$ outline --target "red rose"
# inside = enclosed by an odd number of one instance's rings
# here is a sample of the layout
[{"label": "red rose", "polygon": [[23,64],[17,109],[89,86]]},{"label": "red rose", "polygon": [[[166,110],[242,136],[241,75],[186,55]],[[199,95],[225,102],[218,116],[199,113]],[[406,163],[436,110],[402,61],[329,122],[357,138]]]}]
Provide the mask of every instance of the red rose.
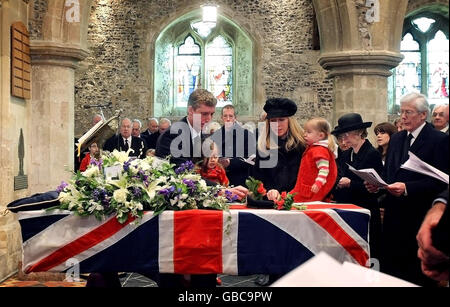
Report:
[{"label": "red rose", "polygon": [[264,184],[260,183],[257,189],[257,192],[262,195],[264,196],[266,194],[266,190],[263,185]]},{"label": "red rose", "polygon": [[278,210],[282,210],[283,208],[283,203],[280,201],[276,201],[277,207]]},{"label": "red rose", "polygon": [[286,191],[285,191],[281,193],[281,198],[284,199],[285,199],[287,195]]}]

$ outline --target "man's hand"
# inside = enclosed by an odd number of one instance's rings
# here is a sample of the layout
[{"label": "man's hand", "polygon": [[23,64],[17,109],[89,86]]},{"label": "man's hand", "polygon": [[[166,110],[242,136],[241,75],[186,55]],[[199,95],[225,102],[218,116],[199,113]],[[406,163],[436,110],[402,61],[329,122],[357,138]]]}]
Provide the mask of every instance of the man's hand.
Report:
[{"label": "man's hand", "polygon": [[439,265],[445,264],[449,259],[449,257],[433,246],[433,242],[431,238],[432,232],[439,222],[445,210],[446,205],[444,203],[438,202],[429,210],[422,223],[416,237],[419,248],[417,255],[422,262],[422,272],[429,277],[436,280],[448,280],[449,274],[448,265],[445,265],[439,269]]},{"label": "man's hand", "polygon": [[278,199],[280,195],[280,194],[277,190],[273,189],[272,189],[268,191],[266,197],[267,195],[268,200],[278,200]]},{"label": "man's hand", "polygon": [[351,180],[350,179],[346,177],[342,177],[339,182],[337,186],[339,188],[343,188],[350,187]]},{"label": "man's hand", "polygon": [[395,182],[395,183],[388,185],[386,188],[391,194],[398,197],[404,194],[406,190],[406,186],[405,183],[401,182]]},{"label": "man's hand", "polygon": [[230,164],[230,159],[228,158],[219,158],[219,163],[225,168],[227,168]]},{"label": "man's hand", "polygon": [[443,203],[438,202],[429,210],[420,228],[416,237],[419,246],[418,255],[422,262],[421,264],[423,273],[427,276],[436,280],[445,280],[449,275],[448,267],[445,266],[439,270],[437,266],[441,265],[449,260],[449,257],[435,248],[432,244],[432,231],[438,224],[447,206]]},{"label": "man's hand", "polygon": [[379,187],[375,185],[371,184],[366,181],[364,181],[365,188],[367,189],[369,193],[377,193],[379,191]]}]

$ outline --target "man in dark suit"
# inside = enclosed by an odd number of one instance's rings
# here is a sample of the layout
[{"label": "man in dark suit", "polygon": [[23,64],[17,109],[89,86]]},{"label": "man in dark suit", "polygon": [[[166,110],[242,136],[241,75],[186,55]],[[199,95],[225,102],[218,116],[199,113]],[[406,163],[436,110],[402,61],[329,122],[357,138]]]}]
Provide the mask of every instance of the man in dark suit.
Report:
[{"label": "man in dark suit", "polygon": [[[188,103],[187,116],[175,123],[159,137],[156,148],[156,156],[166,158],[169,154],[172,163],[179,165],[185,162],[200,159],[202,155],[201,142],[203,128],[212,118],[214,114],[217,101],[213,94],[204,89],[196,89],[189,97]],[[187,281],[183,275],[175,274],[160,274],[158,284],[161,287],[186,287],[187,284],[192,287],[205,288],[215,287],[216,283],[216,274],[190,275],[190,281]],[[247,189],[240,187],[228,189],[231,193],[241,199],[248,193]]]},{"label": "man in dark suit", "polygon": [[149,136],[147,138],[147,144],[149,149],[156,149],[156,146],[158,138],[168,129],[170,128],[171,122],[170,120],[166,118],[162,118],[159,123],[159,127],[157,131],[153,133]]},{"label": "man in dark suit", "polygon": [[256,140],[253,133],[243,128],[236,120],[235,108],[231,105],[225,105],[222,110],[222,120],[224,124],[219,130],[215,131],[211,138],[219,145],[219,156],[224,157],[220,159],[220,162],[226,170],[226,173],[231,185],[236,186],[241,185],[245,185],[245,180],[248,178],[251,165],[243,160],[256,153]]},{"label": "man in dark suit", "polygon": [[121,122],[120,131],[120,135],[115,135],[106,141],[102,149],[111,152],[115,149],[119,151],[128,151],[131,147],[132,151],[128,155],[143,159],[146,155],[146,150],[147,150],[145,142],[140,138],[131,135],[132,128],[132,124],[131,119],[125,118]]},{"label": "man in dark suit", "polygon": [[446,105],[436,105],[433,110],[432,112],[432,116],[431,121],[435,128],[436,129],[444,133],[449,134],[449,106],[448,104]]},{"label": "man in dark suit", "polygon": [[433,203],[424,220],[418,233],[416,238],[419,246],[418,257],[421,259],[422,271],[426,276],[438,281],[449,281],[450,259],[450,222],[449,218],[450,212],[448,204],[448,198],[449,192],[448,187]]},{"label": "man in dark suit", "polygon": [[[431,124],[426,122],[429,110],[427,99],[424,95],[416,93],[405,95],[401,100],[401,119],[404,130],[392,135],[387,154],[384,171],[385,180],[389,185],[385,188],[388,192],[384,201],[385,209],[383,231],[383,256],[380,262],[382,271],[420,285],[434,285],[432,281],[422,274],[419,260],[417,256],[417,243],[415,237],[430,205],[439,193],[447,187],[443,182],[428,176],[401,168],[402,164],[409,159],[408,151],[412,152],[421,160],[443,171],[448,173],[449,161],[449,143],[448,136],[434,129]],[[377,190],[372,186],[366,185],[370,191]]]}]

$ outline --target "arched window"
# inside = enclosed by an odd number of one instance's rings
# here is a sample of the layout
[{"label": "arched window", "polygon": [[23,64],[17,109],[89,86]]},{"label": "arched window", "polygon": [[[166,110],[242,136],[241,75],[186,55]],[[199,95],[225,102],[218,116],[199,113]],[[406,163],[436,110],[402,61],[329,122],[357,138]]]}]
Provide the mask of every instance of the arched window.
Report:
[{"label": "arched window", "polygon": [[407,18],[404,23],[403,36],[401,43],[401,52],[404,56],[403,61],[393,70],[393,74],[388,80],[389,88],[390,104],[389,113],[394,114],[399,110],[399,102],[402,96],[413,91],[420,92],[427,96],[431,107],[437,104],[448,103],[449,99],[449,83],[448,79],[449,67],[449,60],[448,19],[438,14],[428,12],[418,14]]},{"label": "arched window", "polygon": [[223,107],[228,104],[232,104],[240,115],[251,115],[253,100],[253,45],[251,39],[235,24],[222,16],[218,16],[216,26],[212,28],[202,26],[197,12],[193,12],[179,18],[163,30],[156,41],[155,50],[154,109],[154,116],[186,116],[188,97],[196,88],[204,88],[212,92],[218,100],[217,108]]}]

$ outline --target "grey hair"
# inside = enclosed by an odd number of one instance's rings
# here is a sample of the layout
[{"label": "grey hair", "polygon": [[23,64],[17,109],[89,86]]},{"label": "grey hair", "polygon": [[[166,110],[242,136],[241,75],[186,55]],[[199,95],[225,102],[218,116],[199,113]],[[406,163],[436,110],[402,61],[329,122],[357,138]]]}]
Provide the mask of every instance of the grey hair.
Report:
[{"label": "grey hair", "polygon": [[158,126],[159,124],[158,119],[156,118],[149,118],[148,122],[155,121]]},{"label": "grey hair", "polygon": [[162,118],[161,120],[160,118],[160,124],[164,123],[168,123],[170,127],[171,124],[171,121],[170,120],[166,118]]},{"label": "grey hair", "polygon": [[142,127],[142,124],[140,120],[138,119],[134,119],[132,122],[132,123],[137,122],[139,125],[139,129],[143,128]]},{"label": "grey hair", "polygon": [[427,99],[428,98],[424,95],[419,93],[414,92],[412,93],[407,94],[400,99],[400,105],[402,105],[409,102],[413,103],[415,107],[418,112],[425,112],[428,116],[429,110],[429,105]]}]

